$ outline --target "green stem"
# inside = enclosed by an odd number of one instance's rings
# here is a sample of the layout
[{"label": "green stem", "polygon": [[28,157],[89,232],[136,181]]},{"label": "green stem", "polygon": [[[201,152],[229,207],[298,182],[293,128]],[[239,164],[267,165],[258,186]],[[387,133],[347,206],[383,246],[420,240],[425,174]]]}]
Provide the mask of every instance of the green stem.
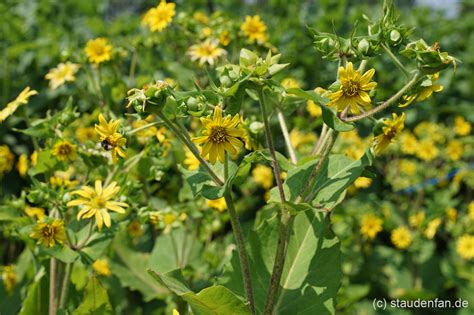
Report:
[{"label": "green stem", "polygon": [[281,129],[287,148],[291,160],[293,164],[297,164],[297,158],[293,147],[291,141],[290,137],[286,123],[284,116],[280,108],[277,108],[276,110]]},{"label": "green stem", "polygon": [[252,284],[252,280],[251,276],[250,267],[243,234],[242,228],[238,219],[237,213],[234,205],[232,197],[230,192],[226,192],[224,195],[232,227],[233,232],[235,239],[241,267],[245,291],[246,295],[252,314],[255,314],[255,307]]},{"label": "green stem", "polygon": [[264,310],[264,314],[268,315],[272,314],[276,299],[282,274],[285,261],[288,244],[289,233],[292,223],[291,215],[285,205],[286,199],[280,174],[279,166],[276,157],[276,153],[275,149],[267,112],[265,97],[263,89],[259,88],[258,93],[260,106],[265,129],[266,138],[272,159],[273,170],[279,193],[281,205],[279,232],[278,241],[270,283],[268,288]]},{"label": "green stem", "polygon": [[382,43],[381,46],[384,50],[389,56],[396,65],[404,74],[407,78],[411,77],[409,72],[400,61],[386,45]]},{"label": "green stem", "polygon": [[218,185],[224,185],[224,181],[214,172],[208,162],[202,158],[197,148],[192,141],[189,140],[187,136],[183,135],[180,129],[175,126],[163,113],[158,113],[158,116],[162,119],[165,124],[189,149],[193,154],[199,161],[213,179]]},{"label": "green stem", "polygon": [[56,315],[57,311],[56,296],[56,260],[53,256],[50,259],[50,272],[49,293],[49,315]]},{"label": "green stem", "polygon": [[373,115],[387,108],[391,105],[407,92],[412,86],[416,84],[421,75],[418,71],[410,81],[405,84],[398,92],[386,101],[374,108],[362,114],[355,116],[344,118],[341,117],[341,120],[348,122],[352,122],[360,120]]},{"label": "green stem", "polygon": [[64,307],[67,298],[69,286],[69,280],[72,268],[73,263],[67,263],[65,269],[65,273],[63,279],[59,303],[59,308],[61,311]]}]

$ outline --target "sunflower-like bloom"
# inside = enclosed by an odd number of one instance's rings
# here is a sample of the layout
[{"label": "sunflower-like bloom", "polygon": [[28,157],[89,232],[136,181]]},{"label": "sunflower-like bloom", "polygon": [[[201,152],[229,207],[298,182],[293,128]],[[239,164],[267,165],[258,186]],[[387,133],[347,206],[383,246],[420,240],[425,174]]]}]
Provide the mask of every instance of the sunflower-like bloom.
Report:
[{"label": "sunflower-like bloom", "polygon": [[33,230],[33,232],[29,235],[31,238],[38,239],[38,243],[42,243],[45,247],[51,247],[55,245],[55,243],[61,244],[65,241],[66,237],[64,225],[64,221],[56,219],[51,222],[47,222],[43,221],[37,223]]},{"label": "sunflower-like bloom", "polygon": [[176,14],[175,9],[175,3],[168,3],[162,0],[159,5],[147,11],[144,16],[142,20],[142,24],[147,25],[152,32],[157,32],[161,31],[168,26],[171,22],[175,14]]},{"label": "sunflower-like bloom", "polygon": [[213,66],[218,59],[223,56],[226,55],[226,51],[222,48],[218,47],[218,43],[216,40],[212,40],[208,39],[202,43],[194,45],[190,47],[188,53],[193,61],[199,61],[200,66],[206,63]]},{"label": "sunflower-like bloom", "polygon": [[58,67],[53,68],[46,74],[45,79],[50,80],[49,85],[51,89],[55,89],[62,85],[63,85],[67,82],[74,82],[76,78],[75,74],[78,70],[80,66],[70,62],[65,63],[61,63],[56,66]]},{"label": "sunflower-like bloom", "polygon": [[339,89],[329,95],[330,103],[329,101],[328,106],[336,106],[338,111],[342,111],[349,107],[351,113],[358,114],[361,108],[369,108],[371,105],[371,99],[368,93],[377,86],[377,82],[370,82],[375,73],[375,69],[370,69],[362,75],[360,71],[354,70],[352,62],[348,62],[346,68],[342,67],[339,67],[338,74],[340,85]]},{"label": "sunflower-like bloom", "polygon": [[374,140],[376,153],[382,152],[393,140],[396,137],[400,134],[404,127],[405,117],[405,112],[399,118],[397,114],[392,113],[392,120],[388,120],[388,119],[384,121],[384,126],[380,135],[376,136]]},{"label": "sunflower-like bloom", "polygon": [[242,31],[247,37],[250,42],[254,42],[263,43],[267,41],[267,27],[258,14],[254,16],[246,16],[245,20],[240,27]]},{"label": "sunflower-like bloom", "polygon": [[220,211],[218,212],[222,212],[227,209],[227,205],[224,197],[221,197],[221,198],[213,200],[207,200],[207,206],[214,209]]},{"label": "sunflower-like bloom", "polygon": [[360,231],[362,235],[366,236],[370,239],[374,239],[378,233],[382,231],[383,220],[373,214],[367,214],[362,217],[361,222]]},{"label": "sunflower-like bloom", "polygon": [[456,250],[459,256],[461,256],[463,259],[468,260],[474,259],[474,236],[466,234],[464,235],[463,235],[457,240],[456,245]]},{"label": "sunflower-like bloom", "polygon": [[108,276],[112,275],[112,273],[110,269],[109,264],[107,259],[103,258],[104,259],[99,259],[93,262],[92,267],[94,271],[97,275],[104,276]]},{"label": "sunflower-like bloom", "polygon": [[412,241],[412,236],[410,230],[406,227],[402,226],[393,230],[391,234],[391,240],[394,245],[399,249],[405,249],[409,247],[411,245]]},{"label": "sunflower-like bloom", "polygon": [[83,218],[88,219],[95,215],[96,223],[100,231],[104,223],[109,229],[111,225],[111,219],[108,210],[114,211],[118,213],[124,213],[128,204],[121,202],[110,200],[119,192],[120,188],[115,181],[103,188],[101,180],[95,180],[95,188],[88,186],[84,186],[79,190],[74,191],[70,194],[80,196],[79,198],[68,202],[67,207],[82,206],[82,208],[77,215],[77,220]]},{"label": "sunflower-like bloom", "polygon": [[8,103],[7,106],[0,111],[0,123],[1,123],[10,116],[17,110],[19,106],[24,105],[28,103],[30,97],[39,93],[35,90],[31,90],[30,87],[26,87],[16,98],[16,99]]},{"label": "sunflower-like bloom", "polygon": [[107,38],[96,38],[88,41],[86,45],[85,52],[89,61],[89,62],[93,63],[97,65],[104,62],[109,61],[112,57],[112,46],[108,42]]},{"label": "sunflower-like bloom", "polygon": [[252,172],[252,176],[255,182],[259,185],[265,189],[270,189],[273,185],[273,172],[272,168],[264,165],[257,165]]},{"label": "sunflower-like bloom", "polygon": [[11,151],[7,145],[1,145],[0,148],[0,176],[1,176],[5,173],[9,172],[12,168],[14,163],[14,156]]},{"label": "sunflower-like bloom", "polygon": [[53,148],[52,153],[55,156],[60,160],[63,161],[70,161],[74,160],[77,156],[76,145],[73,144],[66,140],[60,140],[62,141],[57,142]]},{"label": "sunflower-like bloom", "polygon": [[204,144],[201,155],[204,157],[209,156],[209,161],[214,165],[217,159],[224,164],[225,152],[228,152],[232,155],[236,155],[239,151],[243,144],[239,138],[243,139],[245,136],[245,130],[238,127],[240,121],[239,114],[237,114],[233,117],[227,115],[224,119],[222,116],[222,109],[218,106],[216,106],[212,117],[201,117],[201,121],[204,126],[203,136],[193,138],[193,141],[197,144]]},{"label": "sunflower-like bloom", "polygon": [[113,162],[116,162],[118,160],[118,156],[126,158],[125,147],[127,140],[122,134],[118,132],[119,124],[120,124],[119,120],[111,120],[107,122],[101,113],[99,116],[99,125],[95,124],[95,130],[99,135],[102,147],[107,151],[111,152]]}]

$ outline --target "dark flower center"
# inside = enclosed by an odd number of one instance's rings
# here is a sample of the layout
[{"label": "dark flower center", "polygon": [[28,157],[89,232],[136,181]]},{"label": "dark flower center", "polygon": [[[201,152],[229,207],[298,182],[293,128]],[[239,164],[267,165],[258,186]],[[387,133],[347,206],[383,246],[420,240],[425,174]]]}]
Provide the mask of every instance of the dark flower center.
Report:
[{"label": "dark flower center", "polygon": [[219,143],[225,142],[228,135],[225,127],[219,126],[214,126],[216,127],[212,127],[211,132],[209,138],[210,138],[212,142]]},{"label": "dark flower center", "polygon": [[358,83],[351,80],[348,81],[344,83],[342,88],[345,95],[351,96],[355,96],[359,91],[360,90],[359,85]]}]

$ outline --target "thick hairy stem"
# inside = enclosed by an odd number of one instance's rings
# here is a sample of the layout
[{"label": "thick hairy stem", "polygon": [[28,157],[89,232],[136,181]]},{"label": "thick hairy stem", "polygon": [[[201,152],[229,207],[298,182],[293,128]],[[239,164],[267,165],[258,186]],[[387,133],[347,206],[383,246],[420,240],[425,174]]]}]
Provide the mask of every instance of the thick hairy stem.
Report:
[{"label": "thick hairy stem", "polygon": [[420,77],[420,73],[418,72],[417,72],[410,81],[405,84],[398,92],[386,101],[378,106],[362,114],[355,116],[344,118],[340,118],[344,121],[348,122],[352,122],[360,120],[373,115],[387,108],[395,102],[409,90],[412,86],[416,84],[416,83]]},{"label": "thick hairy stem", "polygon": [[280,125],[282,132],[287,148],[288,152],[290,156],[290,159],[293,164],[297,164],[297,160],[295,152],[291,142],[290,136],[288,130],[284,116],[282,112],[278,107],[276,110],[277,111],[277,115]]},{"label": "thick hairy stem", "polygon": [[224,182],[212,169],[208,162],[202,158],[197,148],[192,141],[190,141],[188,137],[183,134],[181,130],[177,127],[163,114],[159,112],[158,116],[163,120],[165,124],[188,148],[199,161],[213,179],[217,184],[223,186]]},{"label": "thick hairy stem", "polygon": [[287,252],[287,248],[290,228],[291,228],[291,216],[285,205],[286,200],[278,164],[276,157],[276,153],[273,140],[268,118],[264,93],[263,89],[259,89],[258,92],[262,116],[265,128],[266,139],[272,159],[273,169],[280,197],[281,207],[278,242],[274,262],[270,283],[268,288],[264,310],[264,314],[268,315],[272,314],[278,292],[279,286]]},{"label": "thick hairy stem", "polygon": [[229,215],[231,222],[233,232],[236,242],[241,268],[243,278],[244,282],[244,286],[246,295],[252,314],[255,314],[255,307],[252,284],[250,268],[247,252],[245,247],[245,243],[242,229],[235,208],[231,194],[228,191],[224,196],[226,202]]},{"label": "thick hairy stem", "polygon": [[49,294],[49,315],[56,315],[57,311],[56,296],[56,260],[53,256],[50,259],[50,273]]},{"label": "thick hairy stem", "polygon": [[312,155],[316,155],[320,154],[328,138],[328,126],[325,124],[324,124],[319,138],[312,152]]},{"label": "thick hairy stem", "polygon": [[65,272],[62,283],[60,296],[59,303],[59,310],[63,310],[66,300],[67,302],[67,298],[69,287],[69,280],[73,264],[72,263],[68,263],[65,268]]}]

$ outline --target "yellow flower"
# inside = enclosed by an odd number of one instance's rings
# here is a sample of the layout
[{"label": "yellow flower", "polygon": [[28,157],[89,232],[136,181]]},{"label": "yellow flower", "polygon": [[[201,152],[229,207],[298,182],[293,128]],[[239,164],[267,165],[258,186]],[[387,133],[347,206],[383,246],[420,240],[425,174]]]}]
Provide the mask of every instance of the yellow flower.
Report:
[{"label": "yellow flower", "polygon": [[120,124],[119,120],[111,120],[107,122],[101,113],[99,116],[99,125],[95,124],[95,130],[99,135],[99,139],[103,148],[107,151],[111,152],[113,162],[116,162],[118,160],[118,156],[126,158],[125,147],[127,140],[118,130]]},{"label": "yellow flower", "polygon": [[110,276],[112,273],[109,266],[108,260],[104,258],[105,259],[97,259],[92,265],[92,267],[94,271],[97,275],[104,276]]},{"label": "yellow flower", "polygon": [[201,31],[201,33],[202,37],[207,38],[211,37],[212,33],[212,29],[209,27],[204,27]]},{"label": "yellow flower", "polygon": [[374,142],[375,146],[375,150],[377,154],[384,150],[393,140],[396,137],[400,134],[404,127],[405,117],[405,112],[399,118],[397,114],[393,113],[392,116],[392,120],[388,120],[388,119],[384,121],[384,126],[381,134],[375,137]]},{"label": "yellow flower", "polygon": [[145,14],[142,20],[142,24],[147,25],[152,32],[159,32],[166,28],[171,22],[173,18],[176,13],[175,9],[176,3],[168,3],[164,0],[162,0],[159,5],[155,7],[148,10]]},{"label": "yellow flower", "polygon": [[273,185],[273,172],[272,168],[264,165],[257,165],[252,172],[252,176],[256,183],[258,184],[265,189],[270,189]]},{"label": "yellow flower", "polygon": [[295,149],[297,149],[303,145],[309,143],[315,143],[316,139],[316,136],[312,133],[304,133],[295,128],[291,130],[290,135],[290,141],[292,145]]},{"label": "yellow flower", "polygon": [[150,124],[150,120],[154,117],[151,115],[146,119],[134,121],[132,124],[133,129],[137,129],[142,128],[142,129],[136,132],[136,135],[139,142],[143,144],[147,142],[149,138],[153,137],[157,134],[158,130],[155,126],[150,126],[144,129],[143,128],[145,126],[149,124]]},{"label": "yellow flower", "polygon": [[296,79],[289,77],[282,79],[281,85],[286,89],[295,88],[299,88],[300,86],[299,82]]},{"label": "yellow flower", "polygon": [[50,177],[49,181],[52,186],[63,187],[69,188],[74,186],[78,184],[78,181],[72,180],[70,180],[74,172],[74,168],[70,168],[66,171],[56,171],[54,172],[54,176]]},{"label": "yellow flower", "polygon": [[458,239],[456,243],[456,250],[459,256],[466,260],[470,260],[474,258],[474,236],[466,234],[465,234]]},{"label": "yellow flower", "polygon": [[403,159],[399,161],[399,168],[401,172],[407,175],[411,175],[415,174],[416,170],[416,164],[413,162],[412,161]]},{"label": "yellow flower", "polygon": [[462,143],[456,140],[451,140],[453,141],[449,141],[447,146],[446,151],[448,155],[449,158],[454,161],[458,161],[462,156],[464,152],[463,146]]},{"label": "yellow flower", "polygon": [[180,315],[180,313],[175,309],[173,309],[172,315]]},{"label": "yellow flower", "polygon": [[44,208],[26,206],[24,210],[28,217],[35,217],[40,221],[42,220],[45,214]]},{"label": "yellow flower", "polygon": [[1,145],[0,148],[0,176],[8,172],[12,169],[14,161],[14,156],[7,145]]},{"label": "yellow flower", "polygon": [[213,200],[207,200],[207,206],[211,208],[215,209],[221,212],[223,212],[226,208],[227,210],[227,205],[224,197],[221,197],[221,198]]},{"label": "yellow flower", "polygon": [[468,206],[468,216],[470,220],[474,221],[474,201],[471,201]]},{"label": "yellow flower", "polygon": [[187,169],[192,171],[198,169],[200,164],[199,160],[196,157],[191,151],[187,150],[185,153],[185,158],[183,162]]},{"label": "yellow flower", "polygon": [[201,43],[194,45],[190,47],[188,53],[193,61],[199,61],[200,66],[206,63],[213,66],[217,59],[226,55],[226,51],[222,48],[218,47],[218,42],[215,40],[211,40],[209,39]]},{"label": "yellow flower", "polygon": [[228,152],[232,155],[237,155],[243,144],[240,139],[245,138],[245,130],[238,127],[239,121],[239,113],[232,117],[228,114],[224,119],[222,116],[222,109],[217,105],[214,110],[213,116],[201,117],[201,121],[204,127],[203,136],[193,138],[193,141],[197,144],[205,144],[202,148],[202,156],[204,157],[208,156],[209,160],[214,165],[217,159],[222,163],[224,163],[225,157],[225,152]]},{"label": "yellow flower", "polygon": [[197,21],[203,24],[207,24],[209,21],[209,17],[205,14],[202,12],[198,11],[193,14],[193,18]]},{"label": "yellow flower", "polygon": [[250,42],[254,42],[263,43],[267,41],[267,37],[266,30],[267,32],[267,27],[261,19],[259,15],[253,16],[246,16],[245,20],[240,27],[245,36],[247,37]]},{"label": "yellow flower", "polygon": [[65,241],[66,237],[64,225],[64,221],[55,218],[52,222],[47,222],[43,221],[37,223],[33,230],[33,232],[29,235],[31,238],[38,239],[38,244],[41,243],[47,247],[51,247],[55,245],[55,243],[61,244]]},{"label": "yellow flower", "polygon": [[339,90],[330,94],[329,97],[330,101],[327,106],[336,106],[338,111],[342,111],[349,108],[352,113],[356,114],[360,113],[360,109],[368,109],[371,105],[371,99],[368,93],[377,86],[377,82],[370,82],[375,73],[375,69],[370,69],[362,75],[360,71],[354,70],[352,62],[348,62],[346,68],[342,67],[339,67],[338,74],[340,85]]},{"label": "yellow flower", "polygon": [[442,222],[441,218],[435,218],[428,223],[427,227],[424,232],[425,237],[429,239],[433,239],[434,235],[435,236],[438,229]]},{"label": "yellow flower", "polygon": [[448,208],[445,210],[446,214],[447,217],[449,221],[454,222],[456,221],[458,213],[456,209],[451,207],[452,208]]},{"label": "yellow flower", "polygon": [[[457,116],[454,120],[454,125],[455,123],[454,129],[455,133],[460,136],[465,136],[470,134],[471,130],[471,124],[467,121],[461,116]],[[1,123],[1,119],[0,117],[0,121]]]},{"label": "yellow flower", "polygon": [[57,67],[53,68],[46,74],[45,79],[50,80],[49,85],[51,89],[55,89],[62,85],[63,85],[67,82],[74,82],[76,79],[75,74],[78,70],[80,66],[70,62],[65,63],[60,63]]},{"label": "yellow flower", "polygon": [[84,143],[85,143],[88,141],[96,141],[96,136],[95,128],[93,127],[79,127],[81,128],[77,128],[75,135],[79,142]]},{"label": "yellow flower", "polygon": [[358,177],[354,182],[354,186],[357,188],[367,188],[372,184],[372,180],[371,178],[363,177]]},{"label": "yellow flower", "polygon": [[439,152],[433,141],[429,139],[426,139],[419,142],[418,148],[416,152],[416,156],[421,159],[425,161],[430,161],[437,157],[439,153]]},{"label": "yellow flower", "polygon": [[26,87],[16,98],[16,99],[8,103],[7,106],[0,111],[0,123],[1,123],[14,113],[18,108],[18,107],[22,105],[26,105],[28,102],[30,97],[39,93],[35,90],[30,90],[30,87]]},{"label": "yellow flower", "polygon": [[400,137],[400,143],[401,151],[406,154],[415,154],[418,147],[418,141],[414,135],[410,132],[408,131],[403,133]]},{"label": "yellow flower", "polygon": [[89,62],[93,63],[97,65],[104,62],[109,61],[112,57],[112,46],[108,42],[107,38],[96,38],[88,41],[86,45],[85,52]]},{"label": "yellow flower", "polygon": [[63,161],[71,161],[76,159],[77,155],[76,148],[77,146],[73,144],[66,140],[62,140],[57,142],[53,148],[52,153],[55,156],[60,160]]},{"label": "yellow flower", "polygon": [[367,214],[362,217],[360,231],[362,235],[366,236],[370,239],[374,239],[379,232],[383,230],[382,229],[383,220],[376,216],[372,214]]},{"label": "yellow flower", "polygon": [[409,216],[409,223],[411,227],[417,228],[421,225],[425,218],[425,214],[424,211],[418,211],[418,212]]},{"label": "yellow flower", "polygon": [[402,226],[397,228],[392,231],[391,236],[391,240],[394,245],[399,249],[405,249],[409,247],[411,245],[412,241],[412,236],[410,230],[407,228]]},{"label": "yellow flower", "polygon": [[2,268],[2,272],[1,277],[7,294],[12,294],[14,288],[18,280],[17,274],[15,271],[15,266],[13,265],[9,265],[7,266],[3,266]]},{"label": "yellow flower", "polygon": [[417,101],[421,101],[425,100],[430,97],[433,93],[434,92],[440,92],[443,90],[443,86],[439,84],[433,83],[439,79],[439,72],[434,74],[431,77],[432,84],[429,86],[423,87],[417,98]]},{"label": "yellow flower", "polygon": [[108,229],[111,225],[111,219],[108,210],[109,210],[119,213],[124,213],[128,204],[121,202],[110,200],[119,192],[120,188],[114,181],[106,187],[103,187],[101,180],[95,180],[95,188],[88,186],[84,186],[79,190],[73,191],[70,195],[79,195],[79,198],[68,202],[67,207],[82,206],[82,208],[77,215],[77,220],[83,218],[88,219],[95,215],[96,222],[100,231],[104,223]]},{"label": "yellow flower", "polygon": [[219,43],[224,46],[228,46],[231,40],[229,31],[222,31],[219,35],[218,40],[219,38]]},{"label": "yellow flower", "polygon": [[16,166],[19,173],[23,178],[27,173],[28,169],[28,156],[25,154],[21,154],[19,158]]},{"label": "yellow flower", "polygon": [[36,166],[37,163],[38,151],[35,150],[31,155],[30,157],[32,165],[35,166]]}]

